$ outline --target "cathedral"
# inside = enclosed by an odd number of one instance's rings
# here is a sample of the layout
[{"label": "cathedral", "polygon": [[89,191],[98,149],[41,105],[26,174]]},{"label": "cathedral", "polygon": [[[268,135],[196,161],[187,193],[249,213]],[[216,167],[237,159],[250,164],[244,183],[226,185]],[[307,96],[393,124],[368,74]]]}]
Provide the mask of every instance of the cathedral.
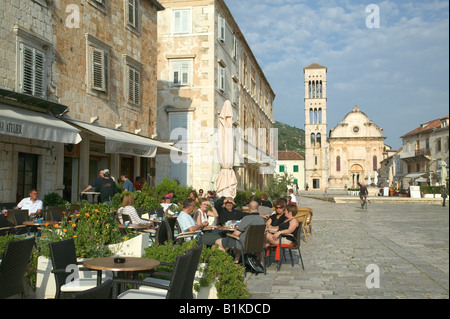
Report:
[{"label": "cathedral", "polygon": [[305,184],[311,189],[340,189],[356,187],[358,182],[369,184],[373,183],[377,176],[380,163],[383,159],[383,155],[390,147],[384,144],[383,129],[376,125],[356,106],[350,111],[338,125],[327,132],[327,68],[316,63],[309,66],[304,68],[305,87]]}]

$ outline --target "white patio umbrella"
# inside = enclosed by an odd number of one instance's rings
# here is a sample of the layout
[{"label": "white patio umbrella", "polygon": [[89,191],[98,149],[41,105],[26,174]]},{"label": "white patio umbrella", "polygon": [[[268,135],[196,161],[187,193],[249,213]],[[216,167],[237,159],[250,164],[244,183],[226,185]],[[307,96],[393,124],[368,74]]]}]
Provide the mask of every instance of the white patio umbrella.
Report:
[{"label": "white patio umbrella", "polygon": [[227,100],[224,104],[221,112],[219,116],[219,128],[218,132],[219,136],[218,141],[218,158],[221,169],[216,179],[216,190],[219,197],[223,196],[235,198],[236,194],[237,181],[235,173],[233,169],[234,159],[234,145],[233,122],[232,117],[233,115],[231,103]]},{"label": "white patio umbrella", "polygon": [[446,185],[447,173],[447,165],[445,161],[441,160],[441,185]]},{"label": "white patio umbrella", "polygon": [[369,171],[368,176],[368,183],[367,181],[368,185],[371,185],[371,174]]},{"label": "white patio umbrella", "polygon": [[376,187],[378,184],[378,172],[374,172],[374,183]]}]

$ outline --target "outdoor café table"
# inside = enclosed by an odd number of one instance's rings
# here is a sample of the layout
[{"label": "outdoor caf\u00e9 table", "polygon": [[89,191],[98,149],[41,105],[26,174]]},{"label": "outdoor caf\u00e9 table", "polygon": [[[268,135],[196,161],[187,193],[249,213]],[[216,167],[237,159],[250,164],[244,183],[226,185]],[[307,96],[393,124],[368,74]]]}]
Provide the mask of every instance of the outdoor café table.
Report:
[{"label": "outdoor caf\u00e9 table", "polygon": [[[58,222],[50,221],[45,221],[39,222],[36,219],[32,220],[24,221],[23,224],[24,225],[27,227],[28,233],[29,235],[29,229],[33,227],[40,227],[44,226],[48,224],[49,225],[58,224]],[[37,232],[34,232],[35,237],[37,236]]]},{"label": "outdoor caf\u00e9 table", "polygon": [[100,285],[102,280],[102,271],[110,271],[117,272],[119,276],[127,277],[130,273],[134,275],[137,273],[135,272],[152,270],[156,268],[160,265],[159,261],[153,259],[137,257],[122,257],[125,262],[121,263],[114,262],[117,257],[109,257],[97,258],[91,259],[84,261],[83,266],[93,270],[97,270],[97,285]]},{"label": "outdoor caf\u00e9 table", "polygon": [[119,228],[122,229],[129,229],[140,230],[144,230],[149,229],[150,224],[145,225],[135,224],[130,224],[127,226],[123,225],[119,225]]}]

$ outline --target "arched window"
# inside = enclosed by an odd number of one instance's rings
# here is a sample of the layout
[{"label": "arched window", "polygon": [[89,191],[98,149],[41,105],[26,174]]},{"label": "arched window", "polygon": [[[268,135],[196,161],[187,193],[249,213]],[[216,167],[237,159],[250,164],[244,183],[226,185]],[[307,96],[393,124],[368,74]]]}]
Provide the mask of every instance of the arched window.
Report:
[{"label": "arched window", "polygon": [[317,109],[314,109],[314,124],[317,124],[318,122],[318,118],[317,120],[318,114],[317,113]]},{"label": "arched window", "polygon": [[316,147],[319,148],[321,147],[321,134],[319,133],[317,133],[316,140]]},{"label": "arched window", "polygon": [[309,116],[310,120],[309,118],[309,124],[314,124],[314,118],[313,109],[311,108],[310,107],[309,114],[310,112]]},{"label": "arched window", "polygon": [[311,135],[311,145],[314,149],[315,148],[316,138],[315,139],[315,135],[313,132]]},{"label": "arched window", "polygon": [[309,80],[308,93],[309,98],[312,98],[312,82],[310,81]]},{"label": "arched window", "polygon": [[373,170],[374,172],[378,170],[377,156],[373,156]]},{"label": "arched window", "polygon": [[323,109],[319,108],[318,113],[318,124],[322,124],[322,110]]},{"label": "arched window", "polygon": [[336,159],[336,171],[339,172],[341,171],[341,169],[340,156],[337,156]]}]

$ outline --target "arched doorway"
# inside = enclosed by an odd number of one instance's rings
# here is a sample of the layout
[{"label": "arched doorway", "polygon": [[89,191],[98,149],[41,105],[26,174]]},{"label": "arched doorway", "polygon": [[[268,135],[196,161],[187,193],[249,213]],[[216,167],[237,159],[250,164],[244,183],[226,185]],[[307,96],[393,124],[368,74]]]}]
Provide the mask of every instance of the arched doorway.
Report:
[{"label": "arched doorway", "polygon": [[350,182],[352,186],[353,187],[357,187],[357,185],[360,181],[364,181],[364,170],[362,166],[358,164],[355,164],[350,167],[349,173],[351,179]]}]

